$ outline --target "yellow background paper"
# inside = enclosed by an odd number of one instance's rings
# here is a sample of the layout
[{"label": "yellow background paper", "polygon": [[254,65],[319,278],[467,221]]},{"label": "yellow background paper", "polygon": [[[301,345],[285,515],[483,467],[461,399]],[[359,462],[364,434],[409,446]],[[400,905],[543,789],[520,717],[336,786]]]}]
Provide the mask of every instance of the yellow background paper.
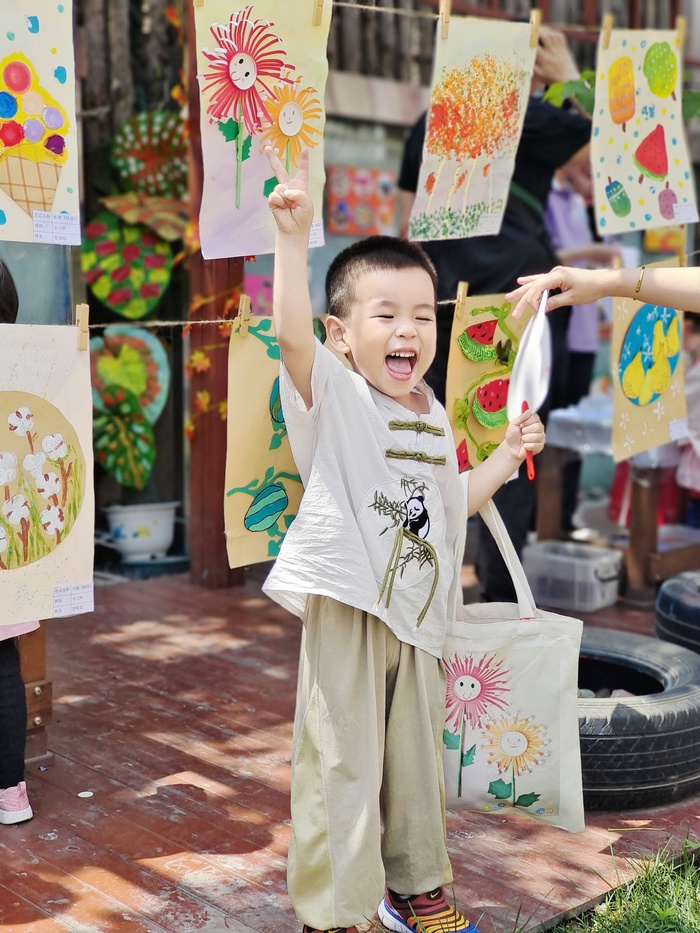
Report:
[{"label": "yellow background paper", "polygon": [[244,566],[276,557],[287,529],[298,509],[302,487],[289,445],[278,395],[275,391],[279,374],[280,356],[272,319],[268,316],[251,316],[247,336],[242,336],[236,327],[231,336],[229,354],[227,449],[224,504],[225,532],[230,567]]},{"label": "yellow background paper", "polygon": [[[520,339],[531,314],[527,314],[514,321],[510,316],[510,305],[501,294],[468,298],[461,313],[455,313],[451,336],[446,388],[446,409],[451,422],[461,468],[464,455],[460,455],[460,445],[465,442],[469,465],[474,466],[485,458],[504,438],[506,425],[492,429],[483,426],[472,413],[474,400],[479,386],[492,381],[509,378]],[[458,338],[469,328],[494,319],[494,309],[498,309],[501,319],[494,331],[490,346],[502,345],[501,356],[504,362],[500,362],[498,358],[479,361],[468,359],[460,348]],[[460,409],[466,420],[466,425],[458,424]],[[466,410],[463,401],[466,396],[468,406]],[[509,339],[511,354],[506,346]]]},{"label": "yellow background paper", "polygon": [[[607,51],[598,45],[591,157],[594,180],[594,200],[598,231],[603,235],[697,221],[694,184],[682,116],[682,79],[683,65],[676,32],[668,30],[612,30]],[[648,173],[663,164],[665,152],[668,173],[653,178]],[[642,171],[635,161],[640,145],[644,146],[641,159],[646,171]]]},{"label": "yellow background paper", "polygon": [[[0,325],[3,366],[0,372],[0,400],[5,392],[11,400],[17,393],[24,393],[48,401],[73,428],[81,449],[84,469],[83,496],[77,517],[68,534],[48,555],[30,563],[0,572],[0,585],[2,589],[1,625],[54,617],[54,587],[93,583],[94,515],[92,437],[92,398],[90,382],[90,353],[78,350],[78,328],[72,326]],[[9,434],[8,414],[4,408],[0,411],[0,454],[11,445],[5,439]],[[13,482],[10,492],[14,494],[34,481],[19,461],[18,479]],[[46,462],[45,471],[61,472],[55,462]],[[15,535],[15,531],[6,520],[2,525],[8,535]],[[41,451],[42,436],[33,441],[35,450]],[[4,489],[1,498],[5,500]]]},{"label": "yellow background paper", "polygon": [[[686,418],[686,407],[682,353],[683,327],[683,313],[626,298],[616,298],[614,302],[611,353],[613,377],[613,411],[612,448],[614,460],[619,461],[669,442],[675,438],[674,423]],[[665,330],[665,352],[662,348],[654,361],[654,334],[660,335]],[[654,365],[658,366],[656,388],[664,388],[660,393],[653,390],[651,370]],[[641,391],[638,403],[628,397],[631,388],[632,392]],[[675,266],[678,261],[671,260],[655,264],[661,266]],[[665,365],[662,355],[668,362],[671,372],[663,373]],[[633,362],[638,371],[637,376],[628,368]],[[677,335],[668,332],[668,327],[677,329]],[[667,355],[677,347],[677,354]]]},{"label": "yellow background paper", "polygon": [[[315,0],[298,0],[282,3],[277,0],[261,0],[233,5],[227,0],[205,0],[201,6],[195,6],[195,18],[201,116],[200,122],[204,168],[204,180],[200,216],[200,237],[203,256],[209,259],[270,253],[274,250],[275,224],[267,204],[265,184],[273,175],[262,147],[271,143],[263,132],[253,135],[248,156],[238,166],[235,141],[227,142],[216,121],[207,112],[215,89],[204,90],[207,83],[203,76],[211,71],[211,63],[203,53],[220,47],[211,31],[211,25],[228,23],[232,14],[252,7],[248,19],[270,22],[269,32],[278,37],[284,50],[284,60],[294,66],[294,71],[284,72],[293,79],[300,79],[299,89],[313,88],[313,98],[319,102],[321,113],[308,119],[308,125],[322,132],[325,121],[324,98],[328,69],[326,49],[331,16],[331,1],[326,0],[321,25],[314,27],[312,21]],[[312,132],[309,137],[315,145],[309,147],[310,165],[309,189],[314,205],[314,225],[311,240],[312,245],[323,245],[322,216],[324,169],[322,135]],[[262,76],[265,86],[271,90],[281,83],[276,79]],[[237,208],[237,173],[241,169],[239,204]],[[267,100],[262,84],[257,83],[262,99]],[[309,97],[305,99],[312,110],[316,110]]]},{"label": "yellow background paper", "polygon": [[[74,61],[72,0],[50,3],[25,0],[0,0],[0,62],[14,53],[23,55],[32,66],[41,89],[59,104],[68,118],[68,131],[58,130],[65,138],[67,158],[61,169],[54,200],[50,209],[54,213],[65,211],[79,216],[79,155],[75,103],[75,66]],[[33,242],[33,219],[4,191],[0,189],[0,240]]]}]

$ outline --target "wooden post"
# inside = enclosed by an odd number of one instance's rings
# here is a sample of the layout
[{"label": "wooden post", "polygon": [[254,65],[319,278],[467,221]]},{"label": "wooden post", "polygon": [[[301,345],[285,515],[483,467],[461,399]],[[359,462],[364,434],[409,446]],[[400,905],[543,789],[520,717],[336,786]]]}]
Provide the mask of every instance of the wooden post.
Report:
[{"label": "wooden post", "polygon": [[572,455],[566,449],[550,446],[546,446],[536,459],[537,486],[535,527],[538,541],[559,539],[561,534],[562,499],[563,489],[563,468]]},{"label": "wooden post", "polygon": [[[197,418],[196,433],[190,445],[190,473],[189,530],[190,573],[193,582],[209,588],[219,588],[243,582],[243,571],[229,569],[225,545],[223,503],[225,478],[226,424],[214,410]],[[199,249],[189,258],[190,296],[220,296],[190,314],[191,321],[223,318],[228,293],[243,282],[243,259],[204,260]],[[202,156],[193,3],[187,5],[188,93],[188,122],[190,146],[189,197],[191,219],[197,224],[199,215],[203,180]],[[207,376],[207,387],[213,400],[226,398],[227,384],[227,346],[208,352],[212,364]],[[194,326],[190,333],[191,349],[223,343],[217,325]]]},{"label": "wooden post", "polygon": [[659,485],[662,470],[658,469],[643,469],[631,466],[632,492],[630,517],[629,542],[625,557],[627,580],[625,599],[630,604],[642,606],[653,606],[655,599],[655,588],[648,574],[649,556],[657,551],[657,521]]},{"label": "wooden post", "polygon": [[39,629],[21,636],[18,640],[22,677],[24,681],[27,709],[27,739],[25,755],[25,766],[28,770],[53,761],[53,754],[48,751],[48,739],[45,726],[51,721],[52,711],[52,683],[46,680],[46,624],[42,622]]}]

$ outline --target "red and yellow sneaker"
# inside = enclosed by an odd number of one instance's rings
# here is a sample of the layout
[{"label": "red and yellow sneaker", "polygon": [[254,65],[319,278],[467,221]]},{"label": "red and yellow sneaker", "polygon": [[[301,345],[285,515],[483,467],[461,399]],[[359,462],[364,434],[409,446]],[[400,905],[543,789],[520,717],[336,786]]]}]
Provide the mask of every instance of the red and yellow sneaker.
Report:
[{"label": "red and yellow sneaker", "polygon": [[331,928],[327,930],[323,931],[304,925],[303,928],[303,933],[357,933],[356,927],[344,928]]},{"label": "red and yellow sneaker", "polygon": [[443,887],[440,887],[429,892],[405,898],[388,889],[378,909],[378,915],[381,922],[387,929],[396,933],[479,933],[478,929],[457,910],[446,901]]}]

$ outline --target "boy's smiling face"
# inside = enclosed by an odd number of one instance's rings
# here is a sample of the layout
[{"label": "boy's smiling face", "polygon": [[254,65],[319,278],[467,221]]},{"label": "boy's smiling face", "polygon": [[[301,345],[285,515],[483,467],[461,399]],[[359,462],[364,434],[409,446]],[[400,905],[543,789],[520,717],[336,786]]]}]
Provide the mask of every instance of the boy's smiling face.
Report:
[{"label": "boy's smiling face", "polygon": [[409,409],[415,409],[415,403],[411,396],[412,391],[421,380],[432,362],[436,352],[436,312],[433,282],[425,270],[419,267],[364,272],[355,280],[354,295],[348,320],[329,319],[328,336],[334,348],[348,356],[354,368],[371,385]]}]

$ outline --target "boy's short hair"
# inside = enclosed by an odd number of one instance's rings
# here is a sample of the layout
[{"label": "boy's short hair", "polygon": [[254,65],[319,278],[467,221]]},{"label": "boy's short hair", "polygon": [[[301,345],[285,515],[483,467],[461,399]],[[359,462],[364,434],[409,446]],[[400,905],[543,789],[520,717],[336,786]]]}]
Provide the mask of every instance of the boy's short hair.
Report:
[{"label": "boy's short hair", "polygon": [[17,291],[13,278],[4,262],[0,258],[0,323],[15,323],[18,315],[18,308],[19,304]]},{"label": "boy's short hair", "polygon": [[348,318],[354,297],[354,285],[360,275],[372,272],[417,268],[423,269],[430,276],[437,302],[437,274],[433,263],[421,247],[414,243],[394,237],[377,235],[366,238],[344,249],[335,257],[328,270],[325,284],[328,313],[343,320]]}]

